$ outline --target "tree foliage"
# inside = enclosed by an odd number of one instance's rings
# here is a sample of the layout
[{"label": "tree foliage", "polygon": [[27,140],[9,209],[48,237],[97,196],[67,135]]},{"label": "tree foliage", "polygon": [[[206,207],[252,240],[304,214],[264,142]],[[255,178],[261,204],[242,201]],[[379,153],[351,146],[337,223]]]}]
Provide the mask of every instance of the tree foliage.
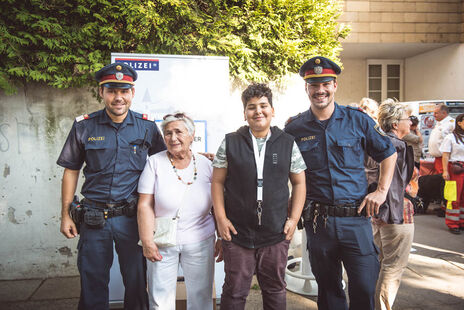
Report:
[{"label": "tree foliage", "polygon": [[337,58],[340,48],[339,39],[347,36],[349,29],[335,22],[341,11],[341,0],[121,0],[0,0],[2,8],[0,12],[0,88],[9,93],[14,92],[18,83],[40,81],[57,88],[78,87],[94,85],[93,73],[109,61],[111,52],[136,53],[229,56],[231,78],[242,82],[257,81],[280,81],[287,73],[296,72],[305,59],[316,54]]}]

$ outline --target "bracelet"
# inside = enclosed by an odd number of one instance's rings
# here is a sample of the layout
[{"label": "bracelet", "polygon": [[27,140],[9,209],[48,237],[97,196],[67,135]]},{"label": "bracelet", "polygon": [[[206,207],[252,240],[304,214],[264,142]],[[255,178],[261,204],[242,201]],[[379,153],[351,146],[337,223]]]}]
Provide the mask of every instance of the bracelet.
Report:
[{"label": "bracelet", "polygon": [[217,235],[217,240],[222,240],[222,237],[218,236]]}]

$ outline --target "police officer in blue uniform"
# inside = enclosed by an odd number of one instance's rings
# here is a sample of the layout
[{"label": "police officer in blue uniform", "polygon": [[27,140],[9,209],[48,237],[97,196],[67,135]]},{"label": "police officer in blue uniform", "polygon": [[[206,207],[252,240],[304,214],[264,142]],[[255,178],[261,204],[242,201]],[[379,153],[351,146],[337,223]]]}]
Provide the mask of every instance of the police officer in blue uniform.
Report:
[{"label": "police officer in blue uniform", "polygon": [[[305,227],[312,270],[318,284],[318,309],[348,309],[345,293],[342,286],[342,262],[348,276],[348,287],[350,303],[349,310],[374,309],[374,297],[379,268],[378,255],[373,239],[370,217],[378,213],[379,207],[384,202],[391,182],[396,156],[396,152],[389,140],[370,117],[355,108],[341,106],[334,102],[334,95],[337,89],[337,76],[341,71],[339,66],[327,58],[318,56],[310,59],[300,68],[300,74],[306,82],[305,89],[311,103],[310,109],[289,120],[284,131],[294,136],[306,163],[307,204],[304,211]],[[378,189],[367,195],[368,186],[364,170],[364,160],[365,152],[381,164]]]},{"label": "police officer in blue uniform", "polygon": [[81,278],[81,290],[79,309],[109,309],[109,292],[108,287],[110,270],[113,260],[113,241],[118,255],[120,268],[125,288],[124,309],[138,310],[148,308],[148,296],[146,290],[146,264],[141,247],[136,244],[139,240],[136,213],[138,180],[148,156],[165,149],[165,145],[156,124],[146,115],[129,110],[135,92],[134,83],[138,74],[130,67],[124,64],[116,63],[105,66],[94,75],[99,83],[99,94],[103,98],[105,109],[76,118],[56,164],[65,168],[62,183],[62,209],[61,232],[68,238],[75,238],[78,233],[76,226],[69,214],[69,208],[76,190],[80,170],[85,162],[83,171],[85,180],[80,193],[85,197],[79,204],[85,212],[77,223],[80,228],[80,238],[78,244],[78,267]]}]

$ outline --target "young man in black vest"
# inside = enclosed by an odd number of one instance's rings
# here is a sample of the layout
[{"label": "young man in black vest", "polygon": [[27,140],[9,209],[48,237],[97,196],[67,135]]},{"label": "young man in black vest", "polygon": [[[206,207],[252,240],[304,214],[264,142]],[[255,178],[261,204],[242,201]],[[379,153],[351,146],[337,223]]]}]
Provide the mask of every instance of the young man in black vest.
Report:
[{"label": "young man in black vest", "polygon": [[[284,279],[289,244],[301,214],[305,199],[305,164],[293,137],[276,127],[271,127],[271,121],[274,114],[271,91],[265,84],[252,84],[241,94],[244,108],[244,117],[248,124],[231,133],[227,134],[220,147],[213,162],[212,193],[213,205],[219,233],[223,240],[222,245],[226,275],[221,298],[221,310],[234,309],[244,309],[253,276],[255,272],[262,292],[264,309],[276,309],[281,310],[286,308],[286,285]],[[288,201],[289,197],[288,178],[292,184],[292,197],[289,209]]]}]

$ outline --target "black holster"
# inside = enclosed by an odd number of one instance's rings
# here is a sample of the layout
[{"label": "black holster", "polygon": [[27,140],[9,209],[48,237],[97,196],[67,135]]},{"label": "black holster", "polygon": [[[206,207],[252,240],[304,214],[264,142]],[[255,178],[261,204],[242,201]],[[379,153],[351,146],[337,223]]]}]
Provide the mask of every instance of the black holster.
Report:
[{"label": "black holster", "polygon": [[300,220],[298,223],[298,229],[302,229],[304,228],[304,224],[305,222],[309,222],[311,220],[310,217],[311,217],[310,210],[310,205],[311,205],[309,200],[306,200],[305,203]]},{"label": "black holster", "polygon": [[80,204],[78,196],[74,196],[74,198],[69,207],[69,213],[71,218],[76,226],[78,234],[79,232],[80,234],[80,224],[82,223],[84,216],[85,211],[84,207]]},{"label": "black holster", "polygon": [[137,213],[137,211],[138,197],[134,196],[127,199],[127,203],[123,210],[123,214],[128,217],[132,217],[136,215]]}]

